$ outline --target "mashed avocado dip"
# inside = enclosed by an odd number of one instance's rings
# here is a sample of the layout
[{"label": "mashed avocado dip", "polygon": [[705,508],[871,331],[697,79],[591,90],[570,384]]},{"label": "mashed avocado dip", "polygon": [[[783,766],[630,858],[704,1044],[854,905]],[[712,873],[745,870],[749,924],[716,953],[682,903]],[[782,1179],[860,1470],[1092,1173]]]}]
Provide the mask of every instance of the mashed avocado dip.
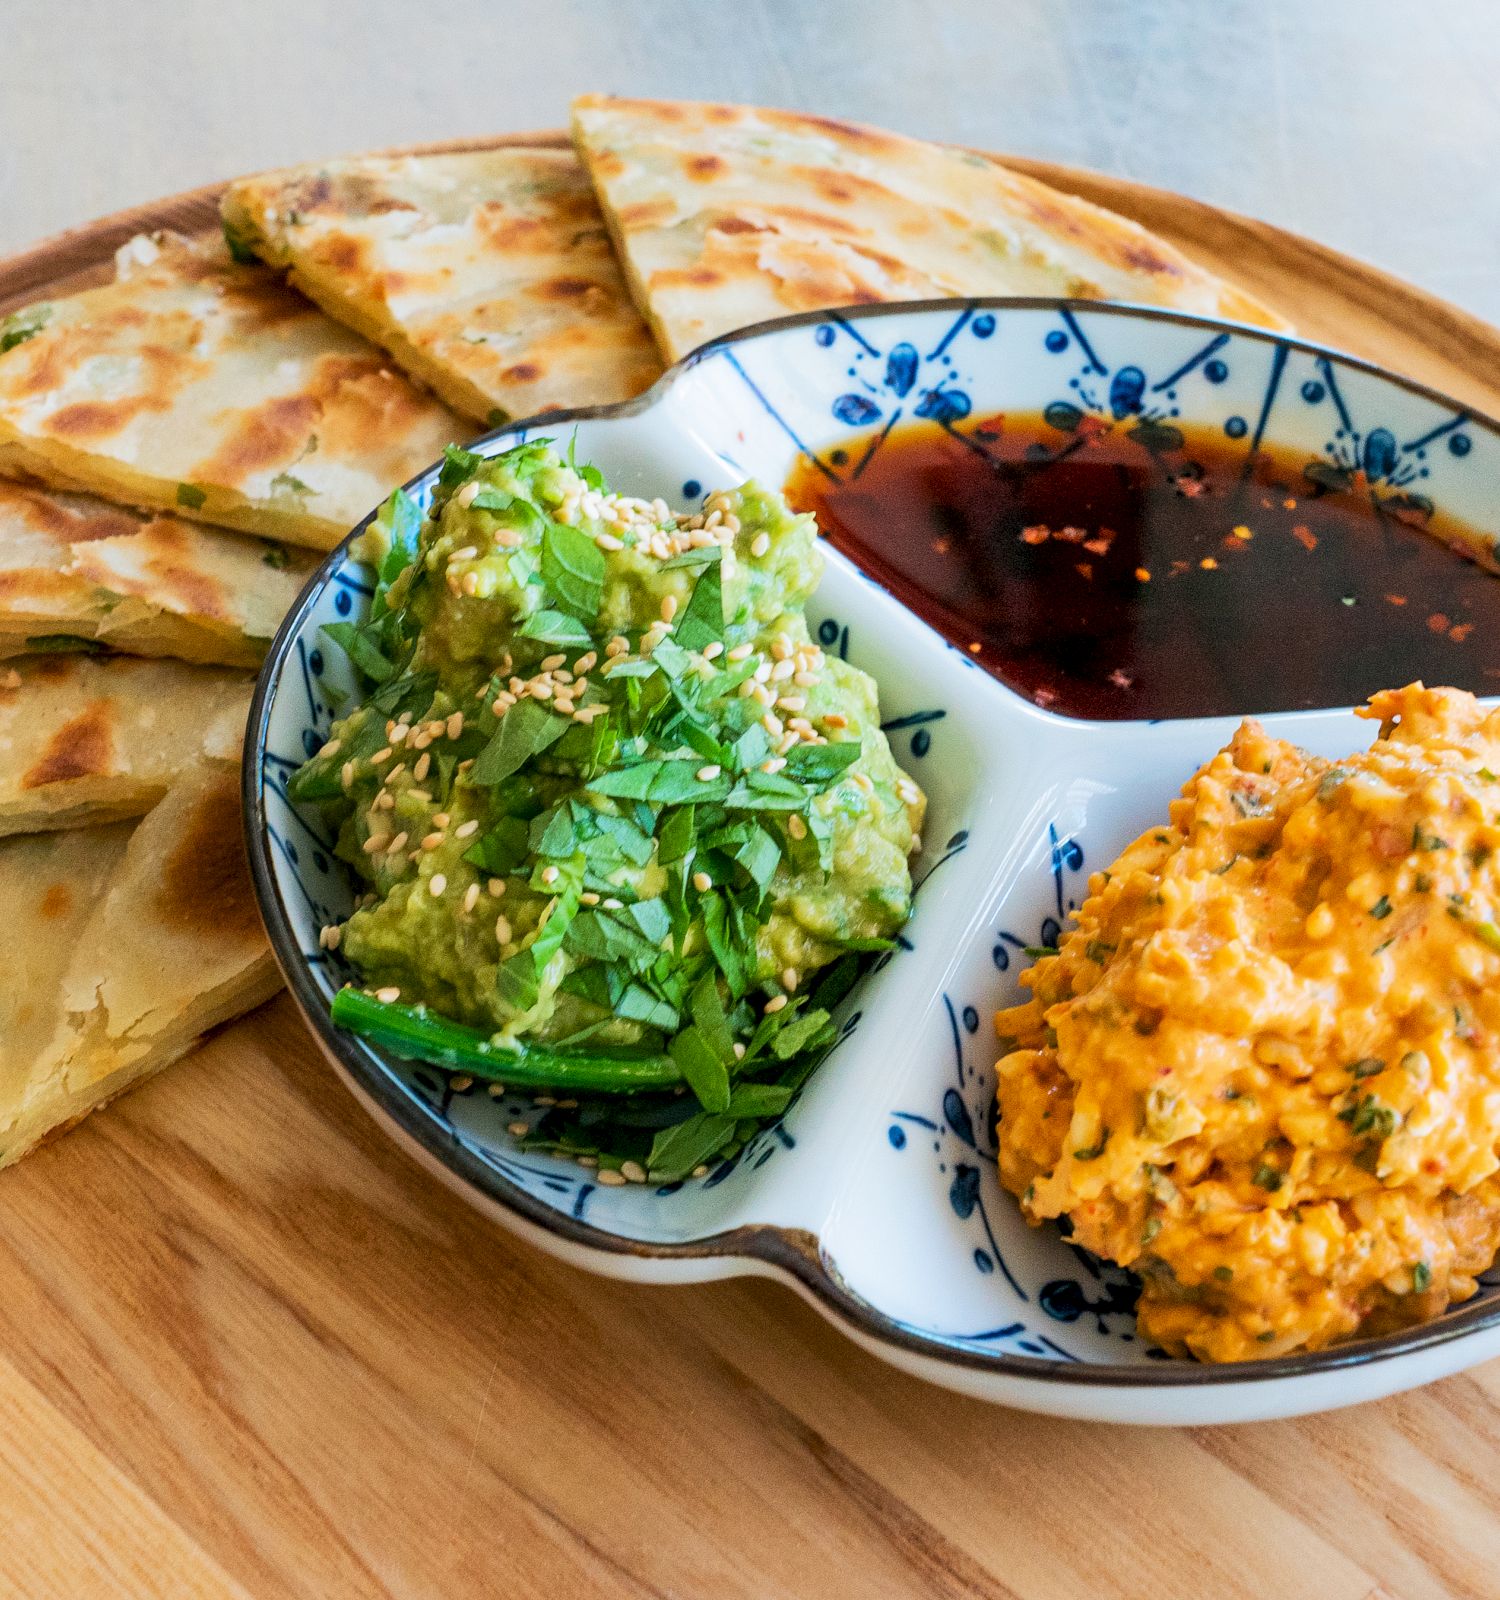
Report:
[{"label": "mashed avocado dip", "polygon": [[328,627],[368,684],[366,695],[290,785],[293,799],[326,807],[342,856],[368,888],[348,922],[323,932],[363,980],[335,997],[334,1018],[395,1053],[542,1096],[527,1120],[526,1143],[599,1165],[603,1181],[673,1181],[734,1154],[762,1123],[779,1115],[836,1036],[829,1012],[854,981],[863,953],[884,949],[910,913],[909,865],[925,802],[880,733],[875,682],[811,641],[802,609],[822,573],[814,521],[753,484],[710,496],[699,514],[608,493],[598,471],[537,440],[490,459],[450,448],[427,517],[398,491],[368,530],[361,553],[379,577],[368,621]]}]

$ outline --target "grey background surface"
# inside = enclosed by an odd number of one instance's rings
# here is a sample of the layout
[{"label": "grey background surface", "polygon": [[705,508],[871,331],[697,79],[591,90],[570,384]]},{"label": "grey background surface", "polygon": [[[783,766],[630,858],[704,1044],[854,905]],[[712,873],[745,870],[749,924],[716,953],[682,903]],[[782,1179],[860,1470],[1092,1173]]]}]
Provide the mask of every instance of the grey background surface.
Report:
[{"label": "grey background surface", "polygon": [[1175,189],[1312,234],[1500,321],[1500,0],[697,0],[45,0],[0,0],[0,251],[128,204],[247,170],[373,146],[561,124],[570,95],[587,89],[773,103],[875,122],[911,133],[1078,163]]}]

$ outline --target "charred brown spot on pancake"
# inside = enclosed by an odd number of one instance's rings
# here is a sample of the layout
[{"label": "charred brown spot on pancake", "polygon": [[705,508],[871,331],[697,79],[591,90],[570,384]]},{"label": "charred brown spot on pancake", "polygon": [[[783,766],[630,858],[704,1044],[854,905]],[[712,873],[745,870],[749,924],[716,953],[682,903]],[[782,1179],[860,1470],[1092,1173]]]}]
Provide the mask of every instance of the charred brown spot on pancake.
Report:
[{"label": "charred brown spot on pancake", "polygon": [[28,601],[38,604],[73,600],[87,594],[89,585],[74,574],[38,567],[26,567],[0,571],[0,603],[14,608],[19,602]]},{"label": "charred brown spot on pancake", "polygon": [[575,276],[559,276],[534,285],[531,290],[533,296],[541,300],[569,303],[587,296],[599,287],[593,280]]},{"label": "charred brown spot on pancake", "polygon": [[683,163],[685,173],[692,181],[703,182],[712,181],[725,174],[728,169],[726,164],[719,156],[712,154],[701,154],[685,157]]},{"label": "charred brown spot on pancake", "polygon": [[819,131],[831,136],[840,144],[867,154],[885,153],[902,148],[903,141],[874,129],[838,119],[792,112],[765,111],[759,114],[768,124],[794,134]]},{"label": "charred brown spot on pancake", "polygon": [[504,369],[500,375],[503,380],[518,384],[535,382],[542,377],[542,369],[534,362],[521,362]]},{"label": "charred brown spot on pancake", "polygon": [[478,207],[474,214],[475,225],[487,244],[498,253],[519,251],[548,244],[548,226],[542,219],[513,212],[497,201],[489,201]]},{"label": "charred brown spot on pancake", "polygon": [[67,916],[72,908],[73,896],[71,888],[65,882],[57,882],[49,885],[44,891],[38,905],[38,914],[42,920],[56,920]]},{"label": "charred brown spot on pancake", "polygon": [[49,656],[45,656],[32,665],[31,670],[34,676],[43,681],[54,683],[64,681],[77,675],[78,667],[76,658],[63,654]]},{"label": "charred brown spot on pancake", "polygon": [[765,207],[768,214],[778,219],[812,228],[821,232],[852,233],[860,231],[845,218],[796,206]]},{"label": "charred brown spot on pancake", "polygon": [[706,107],[704,111],[706,121],[722,124],[726,124],[741,120],[744,114],[741,108],[719,104],[714,104]]},{"label": "charred brown spot on pancake", "polygon": [[55,731],[37,763],[21,778],[20,789],[31,790],[52,784],[105,775],[113,769],[114,750],[112,702],[102,699],[92,703],[76,718]]},{"label": "charred brown spot on pancake", "polygon": [[291,209],[295,212],[316,210],[328,206],[333,198],[333,186],[326,174],[317,174],[301,182],[294,192]]},{"label": "charred brown spot on pancake", "polygon": [[254,903],[242,844],[238,787],[233,769],[216,774],[198,800],[183,829],[182,836],[162,868],[160,886],[156,894],[156,908],[163,921],[175,929],[211,932],[217,941],[224,938],[249,939],[259,936],[260,925]]},{"label": "charred brown spot on pancake", "polygon": [[675,214],[674,203],[669,199],[662,198],[621,207],[618,212],[619,225],[628,231],[650,227],[670,220]]},{"label": "charred brown spot on pancake", "polygon": [[855,173],[835,171],[822,167],[799,166],[791,169],[797,177],[806,181],[822,198],[841,204],[849,204],[862,199],[888,201],[892,194],[884,185]]},{"label": "charred brown spot on pancake", "polygon": [[135,417],[146,411],[166,409],[164,403],[147,394],[114,401],[86,401],[64,406],[45,419],[44,430],[51,435],[76,442],[105,440],[122,432]]},{"label": "charred brown spot on pancake", "polygon": [[276,397],[240,414],[219,448],[192,468],[187,477],[193,482],[241,486],[255,473],[287,464],[299,456],[320,414],[318,399],[305,394]]},{"label": "charred brown spot on pancake", "polygon": [[714,287],[724,282],[723,274],[713,268],[700,266],[686,269],[663,269],[653,274],[648,286],[652,291],[680,287]]},{"label": "charred brown spot on pancake", "polygon": [[309,252],[310,257],[319,264],[338,274],[351,275],[362,269],[365,263],[366,248],[364,240],[345,234],[334,234],[318,241]]},{"label": "charred brown spot on pancake", "polygon": [[186,552],[191,549],[190,536],[184,525],[167,518],[150,525],[142,537],[146,547],[145,565],[147,575],[140,583],[123,582],[118,575],[111,574],[110,583],[118,592],[145,592],[159,604],[163,602],[190,615],[227,622],[235,620],[225,587],[219,580],[195,568]]},{"label": "charred brown spot on pancake", "polygon": [[1160,276],[1181,276],[1177,263],[1166,258],[1145,242],[1133,240],[1124,244],[1119,253],[1122,263],[1133,270]]},{"label": "charred brown spot on pancake", "polygon": [[591,153],[590,163],[596,176],[603,178],[618,177],[625,169],[625,163],[616,151],[607,149]]},{"label": "charred brown spot on pancake", "polygon": [[[319,450],[333,459],[365,460],[373,472],[397,478],[410,473],[409,443],[413,430],[429,424],[433,404],[410,383],[388,367],[380,357],[327,355],[318,360],[306,390],[319,406],[318,428]],[[387,452],[395,453],[395,460],[382,457]]]},{"label": "charred brown spot on pancake", "polygon": [[374,200],[367,206],[367,215],[380,215],[400,211],[417,211],[419,207],[393,196],[385,196]]},{"label": "charred brown spot on pancake", "polygon": [[746,218],[731,215],[715,218],[710,225],[711,231],[726,234],[736,234],[765,231],[760,225]]}]

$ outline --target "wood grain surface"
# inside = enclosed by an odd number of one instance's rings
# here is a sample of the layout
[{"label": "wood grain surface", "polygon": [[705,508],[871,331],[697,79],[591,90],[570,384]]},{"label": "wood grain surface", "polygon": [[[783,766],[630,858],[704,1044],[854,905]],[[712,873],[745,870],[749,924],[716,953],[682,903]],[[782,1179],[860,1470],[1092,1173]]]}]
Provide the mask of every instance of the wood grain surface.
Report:
[{"label": "wood grain surface", "polygon": [[[1010,1413],[924,1386],[860,1352],[781,1286],[751,1280],[675,1289],[618,1285],[560,1265],[487,1224],[389,1145],[324,1066],[284,996],[0,1180],[0,1596],[555,1597],[978,1596],[990,1599],[1407,1600],[1500,1593],[1500,1362],[1378,1405],[1301,1421],[1192,1432],[1112,1429]],[[1440,301],[1277,230],[1110,178],[1024,162],[1056,183],[1130,212],[1295,315],[1306,332],[1397,366],[1500,413],[1500,335]],[[209,223],[214,195],[206,190],[102,222],[0,264],[0,307],[101,271],[113,246],[138,227]]]}]

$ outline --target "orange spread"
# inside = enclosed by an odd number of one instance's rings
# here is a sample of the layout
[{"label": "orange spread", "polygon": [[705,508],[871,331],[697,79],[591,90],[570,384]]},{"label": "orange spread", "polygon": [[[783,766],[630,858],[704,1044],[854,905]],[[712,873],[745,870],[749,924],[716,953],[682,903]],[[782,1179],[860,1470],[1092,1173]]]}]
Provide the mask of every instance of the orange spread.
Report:
[{"label": "orange spread", "polygon": [[1022,975],[1033,999],[998,1014],[1000,1175],[1032,1222],[1068,1216],[1074,1241],[1141,1274],[1140,1332],[1173,1353],[1220,1361],[1275,1355],[1418,1322],[1473,1294],[1500,1241],[1500,711],[1487,715],[1467,692],[1414,686],[1379,694],[1359,713],[1382,723],[1371,749],[1333,764],[1246,723],[1171,804],[1169,825],[1148,830],[1089,885],[1089,895],[1060,948]]}]

